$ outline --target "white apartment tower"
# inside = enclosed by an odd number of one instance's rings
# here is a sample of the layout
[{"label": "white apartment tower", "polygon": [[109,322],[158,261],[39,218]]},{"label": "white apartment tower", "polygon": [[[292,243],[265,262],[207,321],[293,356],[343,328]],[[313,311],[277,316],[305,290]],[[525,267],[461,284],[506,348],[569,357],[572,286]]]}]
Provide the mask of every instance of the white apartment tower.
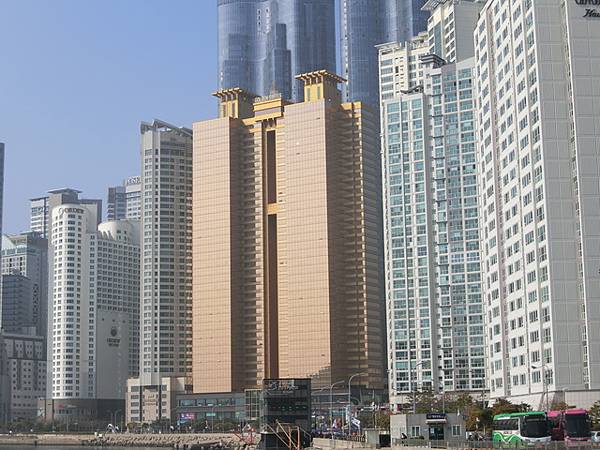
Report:
[{"label": "white apartment tower", "polygon": [[444,63],[452,63],[474,57],[473,39],[472,32],[474,28],[483,3],[475,0],[428,0],[422,8],[429,11],[428,26],[427,31],[423,32],[406,42],[392,42],[378,45],[379,59],[380,101],[384,101],[405,92],[415,89],[422,89],[424,80],[424,66],[431,67],[432,63],[438,66]]},{"label": "white apartment tower", "polygon": [[379,57],[383,158],[385,259],[390,403],[396,411],[406,402],[411,392],[419,391],[480,393],[486,389],[485,340],[481,272],[480,231],[476,166],[476,126],[474,76],[473,44],[467,45],[464,38],[473,30],[481,4],[467,1],[428,1],[425,6],[431,13],[426,32],[405,43],[392,43],[379,46]]},{"label": "white apartment tower", "polygon": [[[97,275],[95,281],[97,310],[107,314],[115,314],[126,317],[128,322],[127,327],[129,332],[127,340],[127,377],[137,376],[139,371],[139,320],[140,278],[140,226],[138,220],[115,220],[101,223],[98,227],[95,250],[96,256],[95,262]],[[121,384],[122,394],[118,398],[124,398],[125,384]],[[120,357],[125,360],[124,353]],[[122,352],[126,351],[123,344]]]},{"label": "white apartment tower", "polygon": [[429,53],[437,55],[450,63],[464,60],[472,57],[474,53],[473,38],[472,33],[480,11],[486,1],[480,0],[428,0],[422,8],[430,12],[427,30],[428,35]]},{"label": "white apartment tower", "polygon": [[[381,102],[398,96],[405,92],[416,88],[422,85],[424,75],[423,68],[425,64],[420,58],[430,54],[428,32],[422,32],[410,41],[399,43],[387,43],[378,46],[379,52],[379,70],[380,100]],[[440,64],[444,61],[439,59]]]},{"label": "white apartment tower", "polygon": [[486,312],[488,323],[490,389],[492,398],[506,397],[514,401],[530,403],[534,408],[543,408],[554,399],[587,408],[600,396],[600,124],[600,10],[595,1],[563,0],[489,0],[483,9],[474,33],[477,64],[480,193],[483,212],[482,224]]},{"label": "white apartment tower", "polygon": [[[52,279],[49,338],[49,398],[54,399],[124,399],[127,377],[135,374],[135,344],[129,344],[135,336],[138,318],[139,270],[139,225],[134,222],[113,222],[97,225],[97,207],[93,204],[67,203],[53,208],[51,212],[51,259],[50,264]],[[99,376],[99,371],[110,370],[110,376]]]},{"label": "white apartment tower", "polygon": [[144,385],[158,385],[163,376],[176,377],[189,375],[191,368],[191,244],[192,130],[176,127],[156,119],[153,123],[141,123],[141,154],[143,166],[142,183],[142,215],[143,245],[142,249],[143,269],[141,303],[143,322],[141,333],[142,340],[140,374]]},{"label": "white apartment tower", "polygon": [[192,304],[191,292],[192,254],[192,130],[175,126],[156,119],[151,123],[141,122],[141,156],[142,164],[141,187],[142,214],[141,223],[142,237],[141,246],[140,367],[138,378],[128,380],[126,415],[128,422],[150,422],[176,416],[170,402],[156,402],[156,398],[171,397],[176,392],[183,391],[191,382]]},{"label": "white apartment tower", "polygon": [[455,64],[424,69],[425,91],[406,93],[384,102],[383,122],[384,148],[384,212],[387,308],[390,373],[389,387],[392,406],[404,403],[411,392],[423,390],[450,392],[474,392],[485,390],[485,355],[482,290],[481,281],[478,198],[476,172],[475,109],[473,82],[473,59]]}]

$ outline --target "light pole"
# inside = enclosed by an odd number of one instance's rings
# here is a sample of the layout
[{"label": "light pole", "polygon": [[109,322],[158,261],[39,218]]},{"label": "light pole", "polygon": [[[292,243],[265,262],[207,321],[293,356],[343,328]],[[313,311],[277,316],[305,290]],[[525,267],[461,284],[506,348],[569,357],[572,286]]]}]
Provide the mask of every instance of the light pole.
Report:
[{"label": "light pole", "polygon": [[[318,406],[314,408],[315,416],[315,424],[318,425],[319,417],[319,415],[323,416],[324,420],[325,418],[326,417],[322,414],[322,395],[315,396],[318,398]],[[319,394],[328,389],[330,387],[325,387],[318,390],[313,393],[311,393],[311,397],[315,395],[315,394]],[[312,405],[312,400],[311,403]]]},{"label": "light pole", "polygon": [[410,377],[411,389],[413,392],[413,406],[412,413],[416,415],[416,377],[415,375],[415,383],[413,383],[413,369],[415,373],[416,376],[416,370],[416,368],[422,365],[423,361],[420,362],[415,365],[414,368],[412,366],[412,359],[409,365],[409,371]]},{"label": "light pole", "polygon": [[[174,430],[172,416],[173,418],[173,412],[176,412],[176,415],[179,409],[179,405],[176,406],[170,409],[169,420],[170,426],[173,427],[173,431]],[[179,418],[177,414],[175,422],[178,426],[179,422]]]},{"label": "light pole", "polygon": [[123,411],[119,409],[117,410],[116,410],[111,413],[111,419],[113,427],[113,431],[116,426],[117,428],[117,422],[116,424],[118,413]]},{"label": "light pole", "polygon": [[69,404],[66,407],[67,412],[66,429],[67,434],[69,431],[70,415],[70,411],[74,410],[72,409],[77,409],[77,407],[78,406]]},{"label": "light pole", "polygon": [[340,384],[345,383],[345,380],[341,380],[334,383],[329,386],[330,392],[330,406],[329,404],[330,412],[330,434],[332,440],[333,438],[333,387]]},{"label": "light pole", "polygon": [[348,435],[352,434],[351,433],[350,409],[352,405],[351,396],[351,383],[353,378],[360,376],[365,376],[368,374],[366,373],[357,373],[350,376],[348,382],[348,413],[347,422],[348,428]]},{"label": "light pole", "polygon": [[211,403],[211,404],[206,405],[210,407],[211,407],[211,433],[214,433],[214,415],[215,415],[214,411],[215,405]]},{"label": "light pole", "polygon": [[545,404],[545,408],[547,412],[548,410],[548,395],[547,376],[546,370],[547,364],[544,364],[539,366],[533,365],[530,367],[533,369],[541,369],[542,380],[543,386],[543,393],[542,393]]}]

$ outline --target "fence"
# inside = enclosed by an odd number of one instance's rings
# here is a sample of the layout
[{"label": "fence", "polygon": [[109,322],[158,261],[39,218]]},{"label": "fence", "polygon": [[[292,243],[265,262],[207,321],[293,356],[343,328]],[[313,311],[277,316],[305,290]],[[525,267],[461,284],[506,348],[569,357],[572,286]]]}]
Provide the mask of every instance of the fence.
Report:
[{"label": "fence", "polygon": [[416,439],[405,439],[403,440],[394,440],[393,446],[408,447],[419,447],[445,449],[490,449],[509,450],[528,449],[551,450],[583,450],[600,449],[600,445],[587,442],[569,442],[568,444],[563,441],[553,441],[548,443],[527,445],[523,443],[516,443],[513,445],[508,445],[501,443],[488,440],[453,440],[443,441]]}]

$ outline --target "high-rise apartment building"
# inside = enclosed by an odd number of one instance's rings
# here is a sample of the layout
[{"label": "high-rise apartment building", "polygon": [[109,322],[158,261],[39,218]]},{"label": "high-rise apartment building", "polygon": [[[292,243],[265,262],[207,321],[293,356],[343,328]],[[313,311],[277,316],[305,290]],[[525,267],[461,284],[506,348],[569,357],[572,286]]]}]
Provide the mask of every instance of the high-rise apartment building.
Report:
[{"label": "high-rise apartment building", "polygon": [[191,377],[192,309],[191,291],[192,237],[192,130],[175,126],[159,120],[155,120],[151,123],[141,123],[142,197],[142,213],[141,228],[143,235],[141,255],[140,356],[139,379],[128,379],[127,420],[137,422],[151,422],[174,416],[173,409],[165,402],[156,401],[168,393],[183,390],[189,383],[186,377]]},{"label": "high-rise apartment building", "polygon": [[335,15],[334,0],[218,0],[219,89],[239,87],[258,95],[268,95],[278,91],[285,99],[302,100],[303,91],[302,84],[294,77],[299,74],[319,69],[335,70],[336,65],[335,44]]},{"label": "high-rise apartment building", "polygon": [[259,386],[264,378],[312,378],[314,387],[325,387],[356,374],[355,385],[381,390],[384,384],[385,339],[381,285],[381,245],[380,168],[377,117],[360,103],[342,103],[337,84],[345,80],[323,70],[297,76],[304,84],[304,102],[294,104],[274,96],[259,99],[240,89],[226,89],[214,94],[221,100],[220,118],[194,123],[193,270],[193,382],[195,393],[238,392]]},{"label": "high-rise apartment building", "polygon": [[[127,377],[137,374],[135,365],[137,361],[135,340],[139,309],[139,225],[135,222],[126,221],[108,222],[97,226],[95,205],[65,204],[52,209],[52,237],[50,242],[53,257],[51,263],[53,277],[51,329],[48,348],[50,352],[50,398],[56,400],[73,399],[112,400],[125,399]],[[99,372],[110,366],[111,377],[99,376]]]},{"label": "high-rise apartment building", "polygon": [[[3,200],[4,178],[4,143],[0,143],[0,236],[2,236],[3,208]],[[0,253],[2,249],[2,243],[0,239]],[[0,297],[0,311],[1,309],[1,295]],[[1,282],[1,276],[0,278],[0,284]],[[1,289],[1,284],[0,287]]]},{"label": "high-rise apartment building", "polygon": [[403,92],[422,86],[424,74],[423,68],[431,64],[431,59],[437,57],[436,64],[453,63],[474,57],[473,39],[472,33],[484,2],[469,0],[428,0],[423,8],[429,12],[426,30],[409,40],[388,42],[377,46],[379,53],[379,92],[381,101],[398,96]]},{"label": "high-rise apartment building", "polygon": [[173,126],[157,119],[152,123],[141,123],[141,153],[143,164],[142,187],[143,212],[142,221],[143,238],[142,255],[143,266],[141,312],[143,319],[141,334],[140,376],[144,384],[155,385],[162,376],[176,377],[189,375],[191,367],[191,246],[192,154],[192,130]]},{"label": "high-rise apartment building", "polygon": [[139,220],[141,217],[141,177],[137,176],[133,176],[124,180],[121,186],[108,187],[107,212],[107,220],[115,220],[130,219]]},{"label": "high-rise apartment building", "polygon": [[477,62],[479,162],[485,280],[489,346],[489,366],[491,397],[529,403],[535,408],[544,407],[556,398],[585,408],[600,397],[600,310],[597,305],[600,294],[600,216],[598,180],[600,176],[600,129],[597,124],[600,113],[600,25],[597,8],[590,2],[552,0],[516,1],[489,0],[482,11],[474,35]]},{"label": "high-rise apartment building", "polygon": [[48,394],[51,399],[72,398],[95,398],[96,356],[96,307],[95,296],[90,293],[92,259],[89,251],[97,229],[96,214],[89,206],[65,203],[52,209],[50,213],[52,220],[52,237],[49,241],[51,259],[49,264],[52,281],[52,301],[49,305],[48,366],[49,373],[48,386]]},{"label": "high-rise apartment building", "polygon": [[427,30],[429,38],[430,53],[438,56],[449,63],[457,62],[474,56],[473,31],[479,15],[485,1],[481,0],[428,0],[422,8],[430,13],[427,23]]},{"label": "high-rise apartment building", "polygon": [[[127,377],[137,376],[139,372],[140,274],[140,225],[138,220],[118,220],[104,222],[99,225],[96,240],[96,246],[91,248],[97,254],[94,263],[96,267],[96,300],[97,310],[109,314],[116,314],[125,315],[128,321],[127,354]],[[125,391],[125,383],[118,388]],[[123,398],[124,394],[119,394],[119,398]]]},{"label": "high-rise apartment building", "polygon": [[[3,212],[3,204],[4,182],[4,157],[5,147],[4,143],[0,142],[0,237],[2,234]],[[0,244],[0,251],[1,249],[1,242]]]},{"label": "high-rise apartment building", "polygon": [[349,80],[344,87],[344,101],[362,101],[376,109],[379,104],[379,88],[377,78],[373,76],[373,69],[377,67],[378,55],[376,46],[384,43],[409,41],[427,28],[427,22],[428,12],[421,9],[427,0],[345,0],[340,2],[341,10],[341,49],[342,75]]},{"label": "high-rise apartment building", "polygon": [[34,311],[32,287],[32,283],[30,279],[19,274],[14,273],[10,274],[2,275],[0,311],[1,311],[0,322],[0,329],[13,333],[20,333],[28,331],[32,328],[36,328],[36,322],[34,319]]},{"label": "high-rise apartment building", "polygon": [[48,196],[30,199],[30,231],[40,233],[42,237],[46,237],[48,229]]},{"label": "high-rise apartment building", "polygon": [[41,235],[49,240],[51,227],[51,219],[50,212],[55,206],[70,202],[75,202],[81,204],[93,204],[97,209],[97,220],[99,224],[102,219],[102,201],[98,199],[80,199],[79,195],[81,191],[69,188],[64,188],[49,191],[49,196],[34,198],[30,200],[30,231],[41,233]]},{"label": "high-rise apartment building", "polygon": [[[476,120],[473,81],[473,46],[463,45],[464,36],[474,29],[481,3],[459,1],[428,1],[423,8],[430,12],[427,31],[406,42],[379,45],[379,61],[384,179],[384,214],[390,403],[396,408],[405,403],[409,394],[422,390],[449,392],[482,392],[486,387],[484,333],[478,198],[476,172]],[[459,56],[460,62],[447,64]]]},{"label": "high-rise apartment building", "polygon": [[31,293],[33,324],[36,328],[36,335],[46,337],[48,302],[48,244],[46,239],[36,232],[27,232],[19,234],[2,237],[2,275],[17,274],[28,278],[31,283]]},{"label": "high-rise apartment building", "polygon": [[473,59],[439,67],[437,59],[431,58],[429,65],[423,64],[423,89],[406,92],[383,102],[384,215],[387,304],[389,336],[388,340],[390,401],[395,407],[405,403],[409,394],[418,390],[431,390],[435,392],[478,391],[485,389],[485,356],[478,197],[476,171],[476,120],[473,81]]},{"label": "high-rise apartment building", "polygon": [[[379,51],[379,76],[380,108],[383,101],[399,96],[403,93],[422,86],[424,79],[424,66],[430,67],[432,57],[440,66],[444,63],[443,59],[432,56],[430,52],[428,32],[423,32],[409,41],[388,43],[377,46]],[[382,118],[385,112],[381,110]]]}]

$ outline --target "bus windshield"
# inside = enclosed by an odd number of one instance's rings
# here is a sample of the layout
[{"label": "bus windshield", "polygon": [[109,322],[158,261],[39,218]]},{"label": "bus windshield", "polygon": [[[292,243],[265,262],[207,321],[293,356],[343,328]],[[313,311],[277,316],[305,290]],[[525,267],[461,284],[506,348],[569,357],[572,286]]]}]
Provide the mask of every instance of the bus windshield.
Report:
[{"label": "bus windshield", "polygon": [[549,432],[547,420],[545,416],[540,415],[538,416],[527,416],[522,418],[522,424],[521,435],[525,437],[535,438],[539,438],[549,436]]},{"label": "bus windshield", "polygon": [[565,422],[565,434],[569,437],[589,437],[591,430],[591,426],[590,421],[587,414],[566,414],[564,418]]}]

